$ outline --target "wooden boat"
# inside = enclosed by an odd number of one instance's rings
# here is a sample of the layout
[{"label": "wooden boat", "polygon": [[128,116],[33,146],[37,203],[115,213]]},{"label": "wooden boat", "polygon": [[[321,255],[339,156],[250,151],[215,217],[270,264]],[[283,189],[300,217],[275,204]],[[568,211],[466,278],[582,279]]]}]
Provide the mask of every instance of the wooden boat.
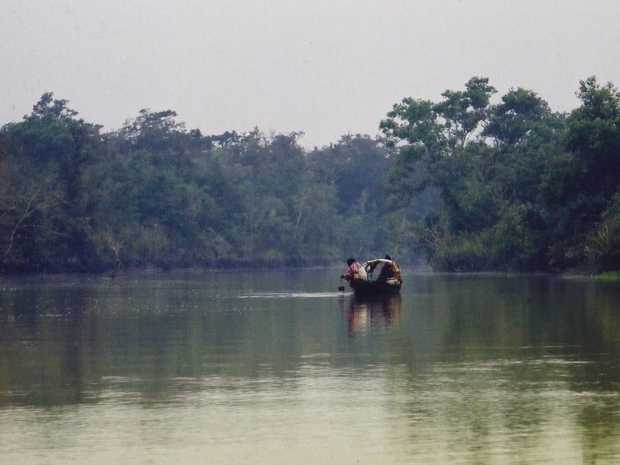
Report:
[{"label": "wooden boat", "polygon": [[[388,259],[373,259],[362,264],[362,268],[366,271],[367,279],[355,279],[349,282],[349,284],[355,295],[365,296],[386,295],[399,294],[402,284],[402,277],[400,268],[396,262]],[[380,272],[376,278],[373,276],[375,269],[381,264]]]}]

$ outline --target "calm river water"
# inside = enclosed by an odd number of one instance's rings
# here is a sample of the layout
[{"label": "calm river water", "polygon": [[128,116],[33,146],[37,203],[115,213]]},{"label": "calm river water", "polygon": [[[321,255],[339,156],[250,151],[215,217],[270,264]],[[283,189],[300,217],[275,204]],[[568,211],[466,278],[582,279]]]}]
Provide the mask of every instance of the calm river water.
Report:
[{"label": "calm river water", "polygon": [[0,463],[5,464],[434,464],[620,464],[620,284],[578,279],[496,276],[451,276],[406,272],[401,297],[372,301],[356,301],[352,295],[338,293],[340,269],[270,272],[221,272],[120,275],[113,284],[105,277],[61,276],[0,280]]}]

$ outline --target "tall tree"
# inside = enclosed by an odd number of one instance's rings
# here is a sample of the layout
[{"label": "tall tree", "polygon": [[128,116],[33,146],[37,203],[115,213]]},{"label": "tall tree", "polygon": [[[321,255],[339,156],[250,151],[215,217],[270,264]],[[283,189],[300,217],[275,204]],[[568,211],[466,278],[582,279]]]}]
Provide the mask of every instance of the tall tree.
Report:
[{"label": "tall tree", "polygon": [[620,189],[620,92],[610,83],[600,85],[595,76],[581,82],[577,95],[581,101],[581,106],[572,111],[568,119],[567,138],[567,154],[557,159],[555,169],[549,172],[545,180],[543,191],[554,222],[552,258],[561,267],[580,265],[589,260],[594,270],[609,269],[611,261],[607,258],[618,254],[617,246],[610,245],[618,242],[617,213],[617,196]]},{"label": "tall tree", "polygon": [[88,237],[89,223],[87,212],[88,199],[83,184],[83,178],[89,158],[93,152],[102,148],[100,127],[76,118],[77,112],[69,108],[66,100],[54,99],[52,92],[42,94],[41,98],[33,107],[32,113],[24,117],[22,121],[4,126],[2,131],[12,142],[15,155],[23,159],[21,166],[30,166],[30,178],[39,185],[34,190],[46,193],[47,199],[53,191],[55,208],[38,209],[36,230],[31,228],[31,241],[28,247],[29,262],[34,269],[44,268],[50,270],[65,268],[85,269],[93,265],[94,250]]},{"label": "tall tree", "polygon": [[448,270],[469,270],[476,269],[546,267],[545,242],[540,231],[546,220],[533,204],[537,201],[539,185],[551,159],[558,147],[563,124],[561,116],[552,114],[546,103],[532,91],[521,89],[509,91],[498,104],[490,104],[490,98],[495,91],[486,78],[475,77],[466,82],[464,91],[445,91],[439,103],[407,99],[396,105],[381,124],[382,129],[400,149],[395,169],[390,173],[391,195],[408,201],[432,185],[438,189],[441,201],[441,213],[431,215],[418,224],[416,236],[419,244],[427,249],[431,260],[437,268]]}]

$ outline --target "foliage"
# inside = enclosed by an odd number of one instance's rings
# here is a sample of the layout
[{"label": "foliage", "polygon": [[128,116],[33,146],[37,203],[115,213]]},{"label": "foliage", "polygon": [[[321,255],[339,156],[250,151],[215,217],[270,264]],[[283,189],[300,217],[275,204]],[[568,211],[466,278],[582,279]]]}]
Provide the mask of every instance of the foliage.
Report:
[{"label": "foliage", "polygon": [[604,272],[593,277],[597,280],[604,281],[616,281],[620,280],[620,275],[618,271],[610,271],[608,272]]},{"label": "foliage", "polygon": [[620,179],[620,99],[618,91],[610,84],[601,87],[594,77],[582,81],[577,94],[583,104],[568,116],[552,112],[547,103],[531,90],[521,89],[511,90],[493,105],[490,98],[495,91],[484,78],[475,77],[466,83],[464,91],[445,91],[439,103],[408,98],[395,105],[381,125],[386,136],[400,149],[395,166],[390,175],[390,193],[407,203],[433,185],[439,192],[442,210],[410,227],[412,242],[425,249],[430,263],[438,270],[453,271],[496,270],[539,271],[556,271],[574,267],[586,267],[600,271],[620,268],[620,216],[618,206]]},{"label": "foliage", "polygon": [[487,78],[473,76],[461,90],[445,90],[439,102],[406,98],[394,105],[380,125],[385,137],[345,135],[336,143],[307,152],[299,143],[302,133],[266,135],[257,128],[244,134],[233,131],[206,136],[178,121],[176,112],[142,110],[116,131],[104,133],[101,126],[84,121],[65,101],[46,92],[22,121],[7,124],[0,129],[0,272],[116,271],[128,267],[146,267],[293,266],[341,263],[346,256],[373,257],[389,253],[403,263],[412,262],[421,248],[435,269],[447,271],[505,270],[524,271],[560,271],[574,267],[597,273],[618,271],[620,264],[620,92],[611,84],[602,85],[593,77],[581,82],[577,94],[582,104],[568,115],[556,113],[532,90],[516,88],[499,97]]},{"label": "foliage", "polygon": [[100,127],[77,119],[77,112],[69,109],[65,100],[57,100],[47,92],[22,121],[5,125],[0,132],[2,173],[0,179],[0,269],[5,272],[66,271],[98,271],[132,267],[151,267],[274,266],[340,263],[355,251],[363,255],[385,254],[390,235],[381,224],[381,210],[384,199],[381,182],[386,180],[392,159],[383,142],[364,136],[347,136],[335,145],[308,153],[297,143],[301,133],[266,136],[257,128],[245,134],[231,133],[204,137],[199,130],[187,130],[172,111],[141,110],[136,118],[127,120],[120,130],[103,134]]}]

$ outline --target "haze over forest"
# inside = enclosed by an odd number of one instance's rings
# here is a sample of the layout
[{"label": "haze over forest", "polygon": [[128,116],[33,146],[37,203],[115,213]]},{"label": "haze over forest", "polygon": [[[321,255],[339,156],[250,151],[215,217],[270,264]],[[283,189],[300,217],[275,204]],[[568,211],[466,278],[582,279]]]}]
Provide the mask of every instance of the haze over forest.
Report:
[{"label": "haze over forest", "polygon": [[620,259],[620,94],[613,84],[586,77],[575,89],[580,103],[571,113],[555,112],[536,91],[518,87],[500,95],[488,78],[475,76],[456,89],[447,89],[435,100],[402,96],[377,124],[382,134],[377,136],[345,134],[333,144],[310,150],[300,146],[298,132],[264,134],[260,129],[237,133],[234,129],[217,134],[204,134],[198,129],[188,129],[173,110],[142,110],[116,131],[104,131],[101,125],[82,119],[67,100],[45,91],[22,121],[6,123],[0,130],[0,268],[1,272],[91,272],[144,267],[301,266],[340,263],[351,254],[363,259],[390,254],[402,263],[411,263],[422,253],[437,271],[478,271],[483,270],[604,272],[618,270]]}]

